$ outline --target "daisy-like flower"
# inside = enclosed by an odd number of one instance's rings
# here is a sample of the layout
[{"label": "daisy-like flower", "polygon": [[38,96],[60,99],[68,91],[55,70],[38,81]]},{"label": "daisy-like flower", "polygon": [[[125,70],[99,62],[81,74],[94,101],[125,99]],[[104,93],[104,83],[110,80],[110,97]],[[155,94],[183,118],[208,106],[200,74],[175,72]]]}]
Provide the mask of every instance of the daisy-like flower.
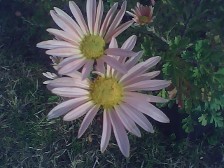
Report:
[{"label": "daisy-like flower", "polygon": [[155,9],[151,6],[144,6],[138,2],[137,3],[137,4],[135,8],[136,9],[132,9],[131,8],[132,12],[127,11],[127,13],[133,17],[133,19],[137,24],[142,25],[148,24],[152,22],[153,20],[153,9]]},{"label": "daisy-like flower", "polygon": [[111,40],[112,37],[116,37],[130,26],[134,21],[129,21],[120,25],[120,23],[125,13],[126,9],[127,2],[125,0],[123,3],[120,10],[115,15],[119,3],[115,3],[108,12],[103,21],[103,14],[104,8],[102,0],[99,0],[98,6],[96,4],[96,0],[87,0],[86,8],[87,18],[87,25],[84,18],[84,17],[76,3],[72,1],[69,2],[69,6],[72,13],[75,19],[74,20],[67,14],[63,11],[55,7],[50,13],[52,17],[55,22],[62,30],[55,29],[51,28],[46,30],[50,33],[55,36],[55,39],[41,42],[37,44],[37,47],[47,49],[46,54],[60,57],[65,58],[58,66],[59,74],[66,74],[78,70],[82,68],[82,78],[84,79],[88,76],[91,71],[93,67],[94,62],[96,62],[96,68],[101,70],[105,69],[104,64],[105,62],[120,72],[125,73],[127,70],[115,59],[109,56],[110,55],[118,56],[123,57],[137,55],[134,52],[120,49],[107,49],[107,45]]},{"label": "daisy-like flower", "polygon": [[[72,121],[84,115],[85,115],[78,132],[78,137],[81,137],[88,127],[97,113],[102,111],[103,115],[103,128],[100,148],[103,153],[106,149],[110,139],[112,130],[113,130],[117,143],[123,155],[127,157],[129,156],[130,146],[126,130],[131,133],[139,137],[141,136],[138,126],[142,127],[146,131],[153,133],[154,131],[152,126],[145,115],[149,116],[154,119],[160,122],[167,123],[170,121],[165,114],[151,103],[161,103],[168,102],[164,99],[156,96],[141,93],[141,91],[157,91],[170,85],[169,81],[152,79],[159,74],[159,71],[146,72],[160,61],[160,56],[152,57],[145,61],[137,64],[139,58],[140,58],[144,52],[140,51],[137,56],[126,60],[119,60],[128,70],[127,74],[123,74],[107,65],[106,73],[96,72],[99,76],[92,80],[87,79],[82,80],[81,72],[75,72],[69,73],[64,77],[58,78],[51,81],[48,85],[53,88],[51,91],[60,96],[70,98],[69,100],[63,102],[52,109],[48,115],[49,119],[55,118],[64,115],[63,120],[68,121]],[[132,50],[135,44],[136,40],[135,36],[131,36],[122,46],[123,49]],[[117,48],[117,44],[115,39],[113,39],[110,44],[110,48]]]}]

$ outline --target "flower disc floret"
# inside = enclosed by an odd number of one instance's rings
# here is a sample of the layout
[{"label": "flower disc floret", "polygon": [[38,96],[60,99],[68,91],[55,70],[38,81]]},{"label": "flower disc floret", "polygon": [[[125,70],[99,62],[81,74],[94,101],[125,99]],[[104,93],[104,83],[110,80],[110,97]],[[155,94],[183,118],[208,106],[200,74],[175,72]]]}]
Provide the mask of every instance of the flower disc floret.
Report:
[{"label": "flower disc floret", "polygon": [[139,19],[139,23],[142,24],[146,24],[150,22],[150,18],[146,16],[140,16]]},{"label": "flower disc floret", "polygon": [[98,105],[103,106],[104,109],[109,109],[120,103],[123,97],[123,88],[119,82],[115,79],[114,78],[110,78],[98,77],[97,79],[93,81],[90,85],[90,97],[93,101],[95,103]]},{"label": "flower disc floret", "polygon": [[80,44],[80,50],[84,56],[85,57],[88,59],[97,59],[104,55],[104,49],[106,44],[103,38],[97,35],[88,35],[84,37]]}]

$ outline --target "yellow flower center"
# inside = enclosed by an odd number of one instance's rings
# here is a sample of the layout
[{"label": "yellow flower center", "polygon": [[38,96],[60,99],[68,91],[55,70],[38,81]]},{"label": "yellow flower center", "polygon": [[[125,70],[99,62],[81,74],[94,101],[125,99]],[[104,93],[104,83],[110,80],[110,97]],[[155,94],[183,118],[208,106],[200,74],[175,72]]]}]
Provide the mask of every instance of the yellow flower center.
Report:
[{"label": "yellow flower center", "polygon": [[108,109],[111,108],[120,103],[123,97],[123,88],[119,82],[115,79],[110,77],[111,78],[99,77],[97,79],[90,83],[90,97],[93,101],[95,103],[98,105],[104,106],[103,107],[104,109]]},{"label": "yellow flower center", "polygon": [[140,24],[146,24],[150,22],[150,21],[149,17],[145,16],[140,16],[139,19]]},{"label": "yellow flower center", "polygon": [[104,48],[106,44],[103,38],[97,35],[88,35],[84,37],[80,44],[80,48],[81,52],[84,56],[85,57],[88,59],[97,59],[102,56],[103,56],[104,52]]}]

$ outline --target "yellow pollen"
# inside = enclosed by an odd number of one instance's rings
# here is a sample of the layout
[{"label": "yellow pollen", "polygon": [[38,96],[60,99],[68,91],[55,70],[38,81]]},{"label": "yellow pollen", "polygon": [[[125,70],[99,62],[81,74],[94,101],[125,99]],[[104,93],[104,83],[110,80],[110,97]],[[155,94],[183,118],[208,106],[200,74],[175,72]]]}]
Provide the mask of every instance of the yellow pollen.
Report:
[{"label": "yellow pollen", "polygon": [[93,81],[90,85],[90,97],[93,101],[95,103],[98,105],[104,106],[103,107],[104,109],[108,109],[113,107],[121,102],[123,97],[123,88],[121,85],[116,79],[112,78],[99,77]]},{"label": "yellow pollen", "polygon": [[80,44],[80,48],[81,52],[84,56],[85,57],[88,59],[97,59],[104,55],[104,49],[106,44],[103,38],[97,35],[88,35],[84,37]]},{"label": "yellow pollen", "polygon": [[139,19],[140,24],[146,24],[150,22],[150,18],[146,16],[140,16]]}]

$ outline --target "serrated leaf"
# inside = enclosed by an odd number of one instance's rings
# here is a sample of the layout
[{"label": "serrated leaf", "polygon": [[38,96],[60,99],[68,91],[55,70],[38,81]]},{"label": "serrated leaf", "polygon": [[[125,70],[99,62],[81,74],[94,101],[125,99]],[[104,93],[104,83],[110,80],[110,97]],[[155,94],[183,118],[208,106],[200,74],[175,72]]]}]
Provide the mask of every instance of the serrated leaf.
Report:
[{"label": "serrated leaf", "polygon": [[198,121],[202,124],[200,125],[206,126],[208,122],[207,115],[208,114],[202,114],[201,117],[198,118]]},{"label": "serrated leaf", "polygon": [[223,117],[222,117],[220,112],[216,113],[212,113],[211,120],[210,118],[210,123],[214,123],[215,125],[215,127],[223,127],[224,125],[223,119],[224,121]]}]

